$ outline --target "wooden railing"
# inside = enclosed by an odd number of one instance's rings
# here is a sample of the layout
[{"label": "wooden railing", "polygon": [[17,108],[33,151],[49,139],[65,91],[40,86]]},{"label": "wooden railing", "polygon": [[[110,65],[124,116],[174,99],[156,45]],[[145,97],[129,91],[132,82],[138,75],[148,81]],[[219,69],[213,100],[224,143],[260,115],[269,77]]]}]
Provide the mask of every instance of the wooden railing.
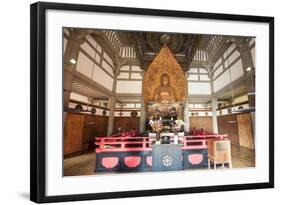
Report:
[{"label": "wooden railing", "polygon": [[[144,151],[152,151],[153,140],[154,141],[155,141],[155,137],[142,136],[138,136],[134,137],[129,135],[127,136],[122,136],[114,137],[116,136],[102,137],[97,137],[95,143],[98,147],[96,150],[97,153],[102,152],[121,152]],[[207,140],[210,139],[218,139],[218,140],[227,138],[227,134],[217,135],[212,134],[210,135],[201,135],[183,136],[179,136],[179,143],[182,144],[182,149],[207,149]],[[173,135],[170,139],[171,143],[175,142],[174,141],[174,139]]]}]

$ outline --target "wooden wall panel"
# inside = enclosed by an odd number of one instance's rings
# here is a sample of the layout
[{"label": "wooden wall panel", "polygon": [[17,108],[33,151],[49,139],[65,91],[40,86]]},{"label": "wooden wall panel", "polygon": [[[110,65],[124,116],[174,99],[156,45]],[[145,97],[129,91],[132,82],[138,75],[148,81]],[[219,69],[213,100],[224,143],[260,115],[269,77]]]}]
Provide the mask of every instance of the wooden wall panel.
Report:
[{"label": "wooden wall panel", "polygon": [[240,146],[246,147],[247,148],[254,149],[254,143],[252,130],[252,126],[250,113],[245,113],[241,114],[237,114],[238,129],[239,135]]},{"label": "wooden wall panel", "polygon": [[81,114],[79,114],[67,113],[65,120],[64,133],[64,155],[65,155],[77,152],[81,150],[82,143],[83,131],[85,120],[85,115]]},{"label": "wooden wall panel", "polygon": [[130,130],[134,128],[137,129],[139,129],[140,125],[140,117],[115,117],[114,120],[114,132],[118,132],[117,131],[120,126],[123,130]]},{"label": "wooden wall panel", "polygon": [[108,124],[108,117],[104,116],[97,116],[87,115],[86,121],[84,129],[84,133],[87,134],[88,138],[97,137],[106,136],[107,132]]},{"label": "wooden wall panel", "polygon": [[201,117],[190,117],[190,128],[196,127],[194,128],[199,129],[201,129],[202,128],[208,132],[213,132],[212,123],[212,117],[207,116],[203,116]]},{"label": "wooden wall panel", "polygon": [[[80,152],[86,150],[90,141],[94,140],[95,137],[106,136],[108,127],[108,116],[95,116],[86,114],[76,113],[67,113],[65,118],[64,137],[64,155],[72,154],[76,152]],[[114,117],[114,132],[117,132],[118,128],[122,127],[123,130],[130,130],[134,128],[139,129],[140,117]]]},{"label": "wooden wall panel", "polygon": [[87,150],[89,142],[95,138],[95,137],[106,136],[107,132],[108,122],[108,117],[106,116],[95,116],[87,114],[67,113],[65,118],[64,137],[64,155],[72,154],[76,152],[80,152],[86,150]]},{"label": "wooden wall panel", "polygon": [[218,116],[217,118],[218,124],[218,128],[219,134],[228,134],[228,138],[229,138],[232,144],[239,145],[239,141],[238,128],[237,123],[236,114],[231,114],[229,115]]}]

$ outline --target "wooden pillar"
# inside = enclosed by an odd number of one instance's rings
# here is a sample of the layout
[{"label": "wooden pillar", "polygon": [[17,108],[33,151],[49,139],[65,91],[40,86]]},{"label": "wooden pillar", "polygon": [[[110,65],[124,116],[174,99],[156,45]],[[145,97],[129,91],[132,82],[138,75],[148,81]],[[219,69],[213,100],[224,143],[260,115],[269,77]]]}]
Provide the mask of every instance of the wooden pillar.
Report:
[{"label": "wooden pillar", "polygon": [[[209,76],[211,80],[210,87],[211,85],[211,96],[212,94],[211,101],[212,118],[212,125],[213,133],[218,134],[218,129],[217,112],[218,104],[217,100],[217,96],[215,96],[214,86],[213,81],[213,74],[212,74],[209,72]],[[210,62],[205,64],[205,68],[209,71],[210,71],[213,69],[213,62]]]},{"label": "wooden pillar", "polygon": [[117,78],[118,73],[116,72],[114,75],[112,92],[112,96],[109,97],[109,104],[110,108],[109,115],[108,126],[107,135],[111,135],[113,133],[114,121],[114,114],[116,103],[116,95]]},{"label": "wooden pillar", "polygon": [[249,46],[249,39],[241,38],[235,38],[235,42],[240,53],[243,68],[245,79],[246,77],[246,85],[248,93],[249,105],[249,107],[255,107],[255,70],[252,57],[251,50]]},{"label": "wooden pillar", "polygon": [[184,129],[187,133],[188,132],[190,131],[190,125],[189,110],[189,103],[188,98],[185,103],[184,112],[184,124],[185,122]]},{"label": "wooden pillar", "polygon": [[144,132],[146,127],[146,110],[145,103],[143,98],[142,96],[141,102],[141,106],[140,121],[140,132]]},{"label": "wooden pillar", "polygon": [[218,106],[217,99],[216,97],[212,97],[211,100],[212,116],[212,123],[213,133],[218,134],[218,129],[217,114],[217,108]]},{"label": "wooden pillar", "polygon": [[[184,109],[184,124],[185,122],[184,129],[187,132],[191,131],[190,130],[190,125],[189,110],[189,105],[188,92],[188,88],[186,88],[186,99]],[[187,72],[185,76],[187,80],[188,75],[187,77]]]},{"label": "wooden pillar", "polygon": [[80,49],[80,45],[84,42],[84,37],[89,33],[85,32],[82,32],[74,30],[72,31],[71,31],[68,39],[64,55],[64,82],[63,80],[64,86],[64,107],[68,107],[70,96],[73,78],[73,71],[76,69],[78,57]]},{"label": "wooden pillar", "polygon": [[115,96],[111,96],[109,100],[109,104],[110,108],[109,114],[108,127],[107,134],[108,136],[112,134],[113,133],[114,121],[114,113],[116,101]]},{"label": "wooden pillar", "polygon": [[[249,43],[250,39],[240,38],[235,38],[235,42],[240,53],[244,74],[246,81],[246,83],[248,98],[249,107],[251,108],[255,107],[255,69],[252,56],[250,46],[249,48]],[[251,118],[252,128],[253,137],[254,139],[255,133],[255,113],[254,111],[250,113]]]}]

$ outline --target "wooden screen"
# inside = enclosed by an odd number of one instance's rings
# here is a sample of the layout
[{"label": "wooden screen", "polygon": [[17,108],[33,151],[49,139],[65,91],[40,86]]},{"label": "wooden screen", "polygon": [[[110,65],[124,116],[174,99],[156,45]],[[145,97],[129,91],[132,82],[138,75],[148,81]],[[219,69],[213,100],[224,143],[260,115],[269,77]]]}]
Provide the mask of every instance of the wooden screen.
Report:
[{"label": "wooden screen", "polygon": [[87,150],[89,142],[94,140],[95,136],[96,137],[106,136],[107,132],[108,124],[108,117],[106,116],[95,116],[87,114],[86,114],[67,113],[65,118],[64,135],[64,155],[66,155]]},{"label": "wooden screen", "polygon": [[190,117],[190,128],[196,127],[194,128],[199,129],[203,128],[205,131],[209,132],[213,132],[212,123],[212,117],[204,116],[200,117]]},{"label": "wooden screen", "polygon": [[64,155],[65,155],[81,151],[82,146],[82,142],[83,132],[85,121],[85,115],[81,114],[77,114],[67,113],[65,120],[64,133]]},{"label": "wooden screen", "polygon": [[229,115],[218,116],[217,118],[218,126],[218,130],[220,134],[228,134],[228,136],[232,144],[239,145],[240,143],[239,144],[238,126],[236,116],[235,114],[231,114]]},{"label": "wooden screen", "polygon": [[120,128],[120,127],[124,130],[130,130],[134,128],[137,129],[139,129],[140,125],[140,118],[138,117],[114,117],[114,132],[117,132],[118,128]]},{"label": "wooden screen", "polygon": [[251,148],[249,149],[254,149],[254,143],[252,129],[251,118],[250,113],[245,113],[241,114],[237,114],[237,118],[238,126],[239,137],[240,145],[244,147]]}]

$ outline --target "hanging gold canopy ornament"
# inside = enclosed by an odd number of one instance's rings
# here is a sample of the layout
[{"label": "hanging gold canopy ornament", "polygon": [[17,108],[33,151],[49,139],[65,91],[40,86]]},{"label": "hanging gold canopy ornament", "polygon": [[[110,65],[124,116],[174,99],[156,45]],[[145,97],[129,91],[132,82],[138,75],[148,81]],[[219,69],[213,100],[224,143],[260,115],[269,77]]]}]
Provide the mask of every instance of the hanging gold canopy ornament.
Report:
[{"label": "hanging gold canopy ornament", "polygon": [[163,75],[168,76],[169,81],[169,85],[173,90],[175,95],[174,97],[176,102],[185,102],[187,95],[187,84],[185,75],[182,68],[179,64],[167,45],[165,43],[160,51],[149,66],[145,73],[142,86],[142,91],[145,103],[154,102],[156,97],[156,93],[155,92],[159,86],[161,86],[161,79]]}]

